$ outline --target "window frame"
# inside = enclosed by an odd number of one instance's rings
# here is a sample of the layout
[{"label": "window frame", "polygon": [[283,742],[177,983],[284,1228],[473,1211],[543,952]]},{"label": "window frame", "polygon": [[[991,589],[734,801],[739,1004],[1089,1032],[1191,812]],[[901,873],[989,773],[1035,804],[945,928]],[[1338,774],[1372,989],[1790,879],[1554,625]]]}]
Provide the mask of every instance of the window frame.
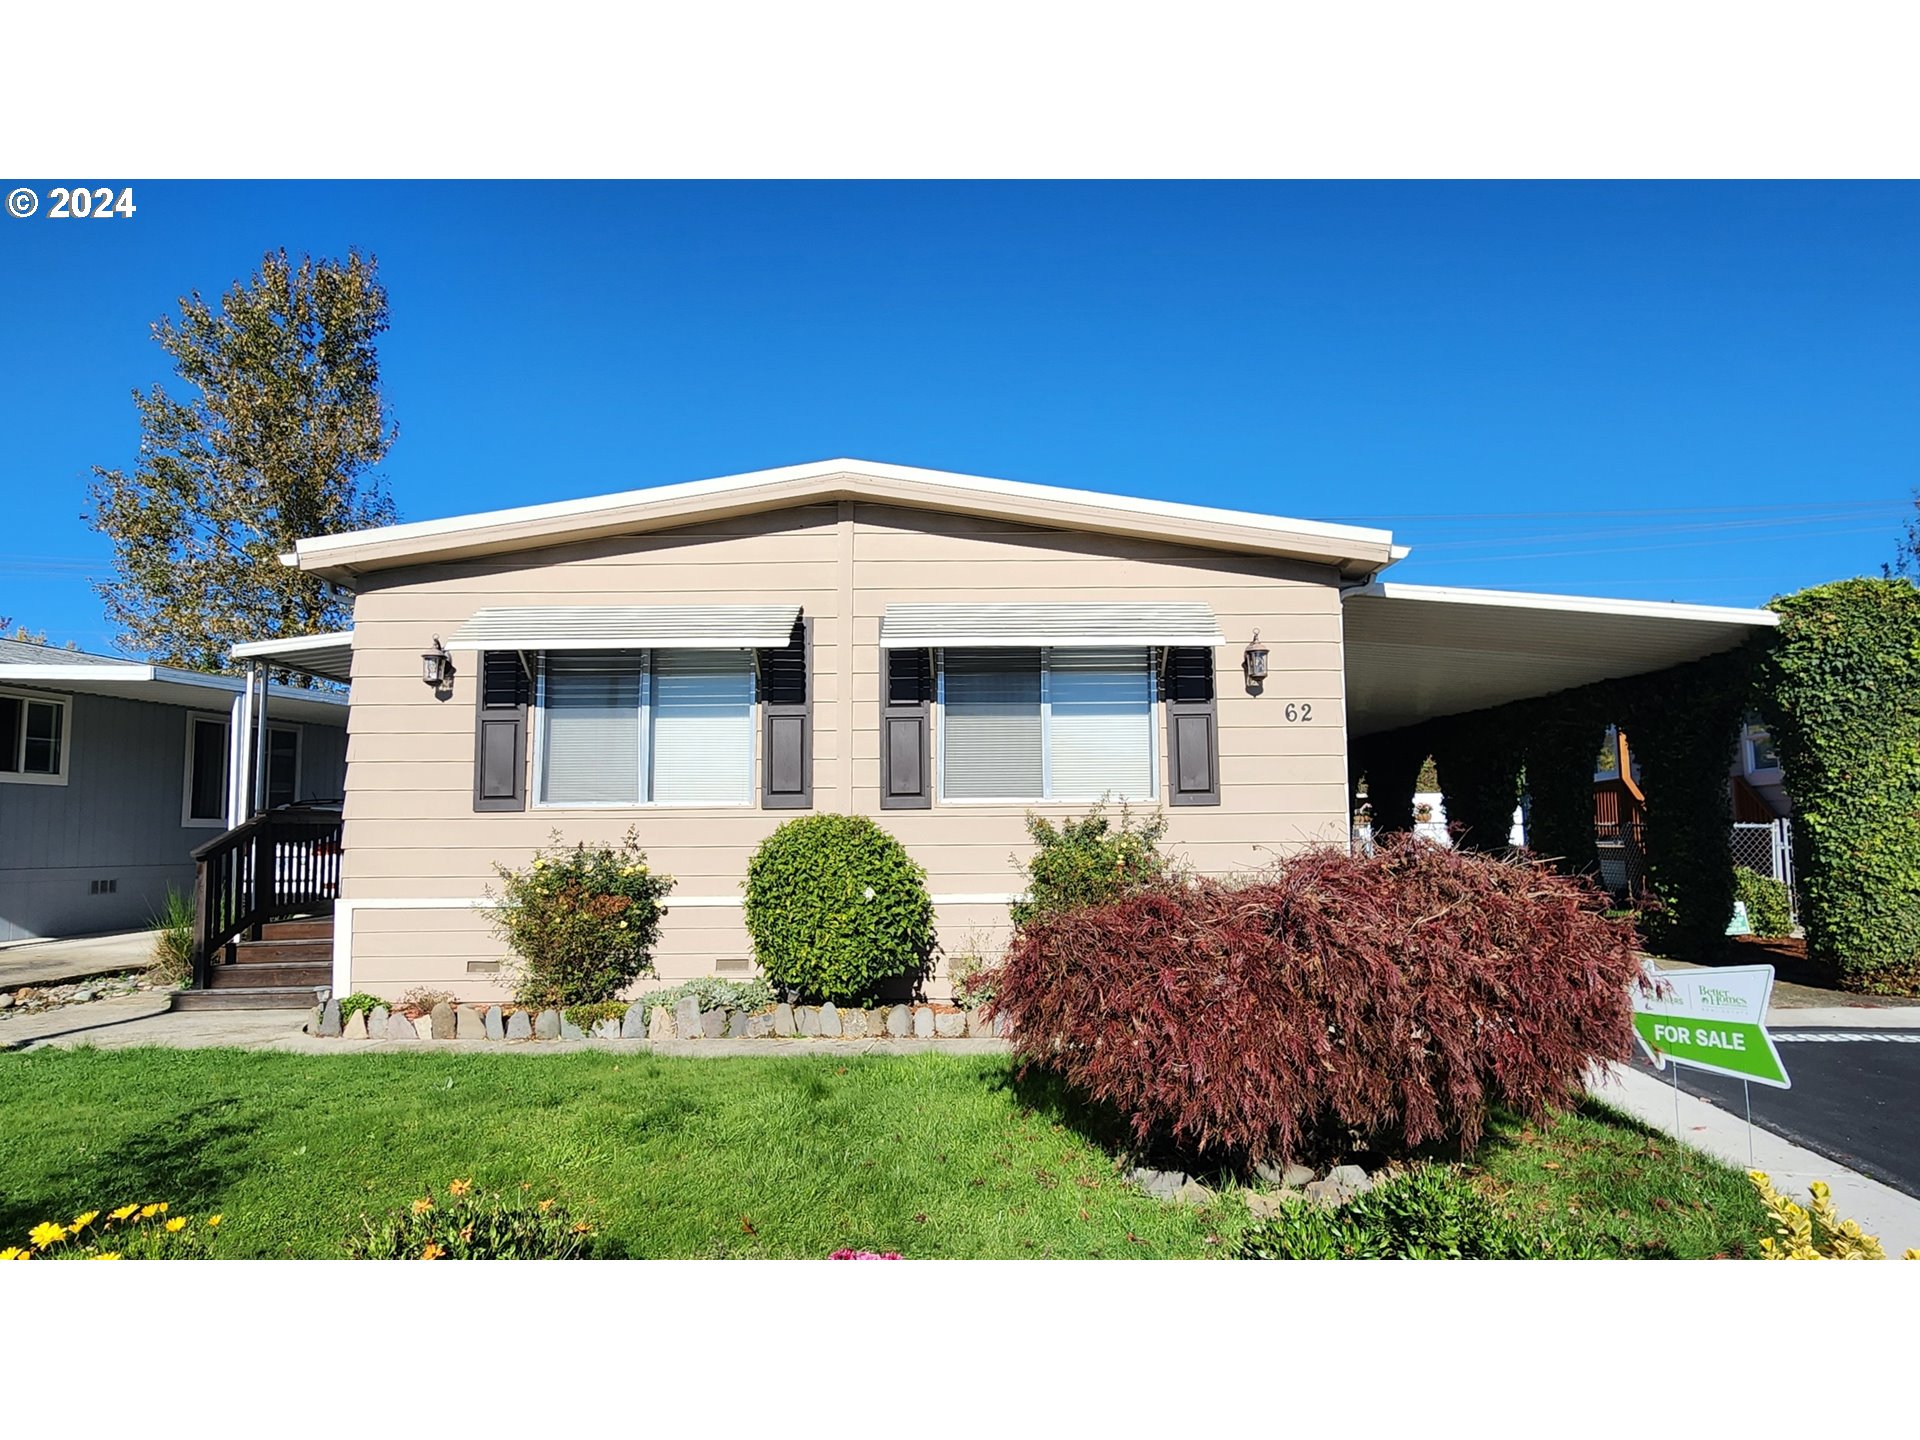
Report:
[{"label": "window frame", "polygon": [[[222,712],[188,711],[186,718],[182,779],[181,824],[183,828],[225,830],[229,828],[228,812],[232,791],[233,740],[231,715]],[[195,725],[216,723],[222,730],[222,813],[218,819],[194,818],[191,813]],[[294,736],[293,798],[288,804],[299,804],[304,758],[304,728],[296,723],[268,721],[268,734],[290,734]],[[251,807],[252,787],[249,776],[248,795]],[[272,794],[269,774],[269,799]]]},{"label": "window frame", "polygon": [[529,809],[586,811],[756,809],[759,769],[761,690],[756,652],[715,646],[712,653],[745,654],[749,679],[746,781],[743,797],[735,800],[661,801],[650,798],[655,783],[652,770],[654,745],[655,647],[609,652],[642,656],[637,732],[637,766],[642,798],[636,800],[547,802],[544,797],[547,750],[547,688],[551,651],[539,651],[530,716],[532,757],[528,804]]},{"label": "window frame", "polygon": [[[69,695],[0,687],[0,699],[16,699],[22,701],[21,722],[14,759],[22,768],[15,770],[0,770],[0,783],[63,786],[68,785],[71,760],[73,697]],[[26,706],[32,702],[55,706],[59,716],[57,741],[59,762],[57,770],[51,773],[31,772],[24,769],[27,734]]]},{"label": "window frame", "polygon": [[[948,647],[933,647],[935,752],[934,800],[937,805],[970,806],[1002,805],[1082,807],[1100,802],[1102,796],[1068,797],[1053,795],[1052,703],[1051,691],[1052,657],[1055,650],[1124,649],[1132,646],[1040,646],[1028,647],[1040,652],[1040,727],[1042,791],[1050,792],[1039,797],[949,797],[946,792],[947,769],[946,750],[946,660]],[[1148,646],[1142,670],[1145,683],[1148,791],[1145,795],[1125,797],[1128,804],[1159,804],[1161,791],[1160,771],[1164,762],[1162,711],[1164,707],[1158,660],[1165,654],[1162,646]],[[963,651],[995,647],[956,646]]]},{"label": "window frame", "polygon": [[1741,755],[1744,775],[1748,780],[1763,784],[1779,784],[1784,776],[1782,768],[1778,763],[1770,766],[1761,766],[1756,763],[1755,746],[1755,732],[1766,737],[1768,743],[1774,745],[1777,762],[1778,751],[1767,726],[1757,721],[1743,723],[1741,737]]}]

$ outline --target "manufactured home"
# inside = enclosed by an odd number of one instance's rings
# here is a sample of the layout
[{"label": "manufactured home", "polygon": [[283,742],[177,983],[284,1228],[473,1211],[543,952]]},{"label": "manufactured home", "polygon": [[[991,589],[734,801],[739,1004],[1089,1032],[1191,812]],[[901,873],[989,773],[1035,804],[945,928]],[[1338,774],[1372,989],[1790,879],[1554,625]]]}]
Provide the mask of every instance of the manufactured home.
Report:
[{"label": "manufactured home", "polygon": [[[320,981],[393,998],[419,985],[474,1000],[505,994],[501,945],[487,922],[496,864],[520,865],[546,840],[613,840],[633,828],[653,863],[676,879],[655,962],[661,979],[752,973],[740,888],[752,850],[781,821],[810,810],[866,814],[893,832],[927,872],[945,950],[1004,933],[1029,811],[1069,816],[1106,796],[1169,816],[1168,842],[1201,871],[1253,870],[1300,846],[1348,843],[1350,740],[1365,733],[1686,661],[1740,642],[1768,613],[1395,585],[1381,577],[1405,552],[1386,531],[845,460],[303,540],[287,561],[356,593],[352,631],[238,647],[252,664],[351,679],[340,876]],[[259,907],[206,928],[210,961],[232,954],[232,923],[270,920]]]}]

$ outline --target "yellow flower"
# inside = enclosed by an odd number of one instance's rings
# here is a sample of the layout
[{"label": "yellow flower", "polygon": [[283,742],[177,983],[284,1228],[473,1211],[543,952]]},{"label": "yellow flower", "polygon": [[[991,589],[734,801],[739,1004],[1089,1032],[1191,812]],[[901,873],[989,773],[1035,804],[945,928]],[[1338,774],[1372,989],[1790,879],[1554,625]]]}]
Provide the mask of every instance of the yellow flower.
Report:
[{"label": "yellow flower", "polygon": [[541,1200],[538,1204],[538,1209],[542,1212],[549,1210],[555,1203],[552,1198]]},{"label": "yellow flower", "polygon": [[187,1220],[183,1217],[175,1217],[165,1222],[165,1228],[168,1232],[177,1233],[186,1226]]},{"label": "yellow flower", "polygon": [[165,1209],[164,1205],[150,1204],[139,1208],[139,1219],[150,1219]]},{"label": "yellow flower", "polygon": [[106,1252],[88,1258],[95,1260],[119,1260],[123,1258],[119,1252]]},{"label": "yellow flower", "polygon": [[412,1214],[421,1215],[431,1212],[433,1208],[431,1200],[422,1198],[412,1201]]},{"label": "yellow flower", "polygon": [[10,1247],[0,1251],[0,1262],[26,1259],[30,1258],[30,1251],[17,1247]]},{"label": "yellow flower", "polygon": [[420,1258],[424,1260],[435,1260],[443,1257],[445,1252],[439,1244],[430,1243],[423,1249]]},{"label": "yellow flower", "polygon": [[121,1207],[111,1212],[111,1219],[123,1221],[134,1215],[138,1209],[137,1205],[130,1204]]},{"label": "yellow flower", "polygon": [[100,1211],[95,1210],[85,1212],[74,1219],[71,1228],[75,1231],[82,1229],[93,1222],[99,1215]]},{"label": "yellow flower", "polygon": [[42,1222],[34,1227],[30,1234],[31,1243],[37,1248],[43,1248],[64,1239],[67,1233],[63,1226],[50,1222]]},{"label": "yellow flower", "polygon": [[451,1195],[458,1196],[464,1196],[472,1191],[472,1179],[457,1179],[449,1183],[448,1190]]},{"label": "yellow flower", "polygon": [[208,1217],[206,1224],[210,1227],[217,1227],[223,1222],[223,1216],[219,1213]]}]

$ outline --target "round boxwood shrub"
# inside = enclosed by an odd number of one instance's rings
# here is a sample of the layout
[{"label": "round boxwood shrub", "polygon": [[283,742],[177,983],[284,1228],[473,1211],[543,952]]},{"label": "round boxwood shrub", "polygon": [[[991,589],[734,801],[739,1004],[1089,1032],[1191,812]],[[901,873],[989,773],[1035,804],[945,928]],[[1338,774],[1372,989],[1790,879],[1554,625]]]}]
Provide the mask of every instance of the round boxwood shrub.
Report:
[{"label": "round boxwood shrub", "polygon": [[822,814],[788,820],[765,839],[748,863],[744,917],[759,966],[772,984],[811,1000],[851,1001],[868,998],[883,981],[925,971],[934,947],[933,910],[923,871],[895,838],[866,817]]}]

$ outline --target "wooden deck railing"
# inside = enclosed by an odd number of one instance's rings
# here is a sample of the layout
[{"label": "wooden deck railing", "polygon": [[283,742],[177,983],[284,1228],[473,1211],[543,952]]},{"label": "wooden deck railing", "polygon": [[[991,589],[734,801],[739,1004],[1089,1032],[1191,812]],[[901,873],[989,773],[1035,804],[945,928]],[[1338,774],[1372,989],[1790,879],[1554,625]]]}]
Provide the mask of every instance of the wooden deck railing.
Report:
[{"label": "wooden deck railing", "polygon": [[205,988],[210,966],[232,960],[234,944],[242,938],[258,938],[262,925],[288,916],[331,911],[339,889],[341,816],[322,812],[283,810],[261,814],[196,849],[196,914],[193,954],[194,988]]}]

